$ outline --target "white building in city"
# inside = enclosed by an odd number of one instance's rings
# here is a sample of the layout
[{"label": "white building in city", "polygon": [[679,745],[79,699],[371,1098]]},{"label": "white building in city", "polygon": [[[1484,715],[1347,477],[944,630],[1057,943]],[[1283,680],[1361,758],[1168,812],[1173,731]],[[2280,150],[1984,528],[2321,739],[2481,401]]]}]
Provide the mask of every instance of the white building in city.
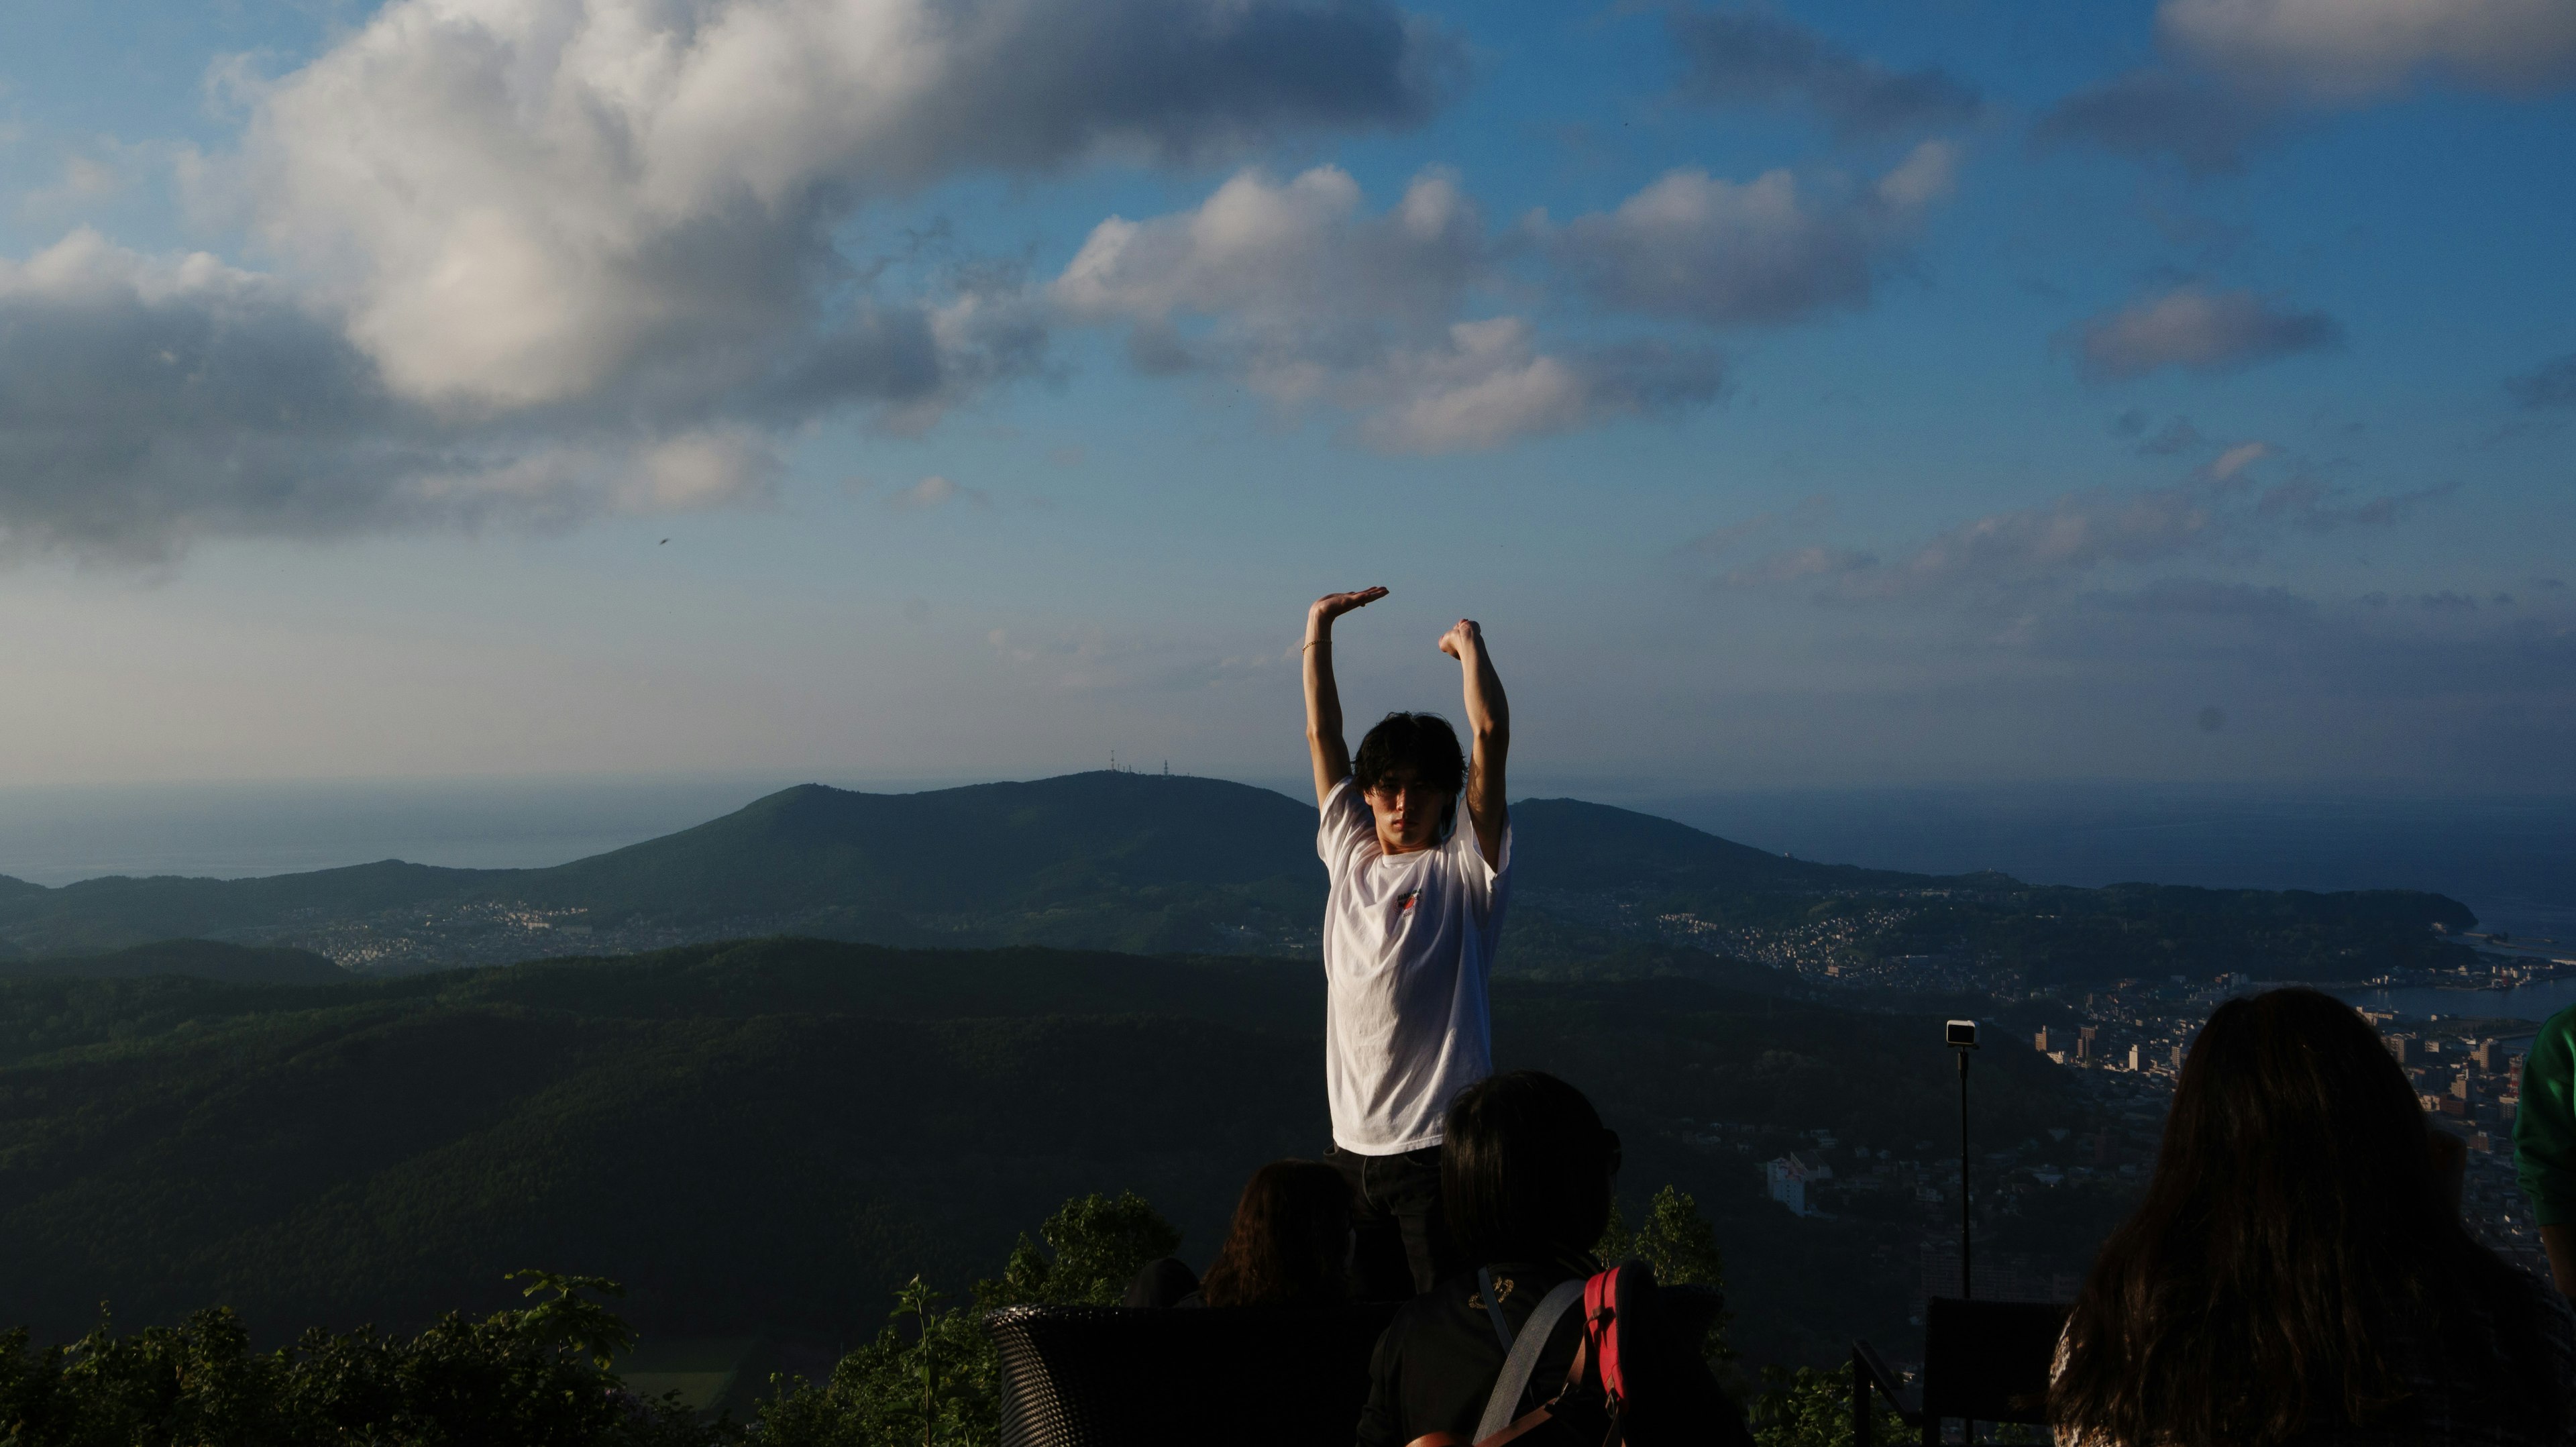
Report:
[{"label": "white building in city", "polygon": [[1771,1199],[1787,1206],[1793,1215],[1804,1216],[1813,1214],[1805,1201],[1808,1183],[1832,1179],[1832,1168],[1821,1161],[1812,1162],[1795,1153],[1766,1163],[1766,1175]]}]

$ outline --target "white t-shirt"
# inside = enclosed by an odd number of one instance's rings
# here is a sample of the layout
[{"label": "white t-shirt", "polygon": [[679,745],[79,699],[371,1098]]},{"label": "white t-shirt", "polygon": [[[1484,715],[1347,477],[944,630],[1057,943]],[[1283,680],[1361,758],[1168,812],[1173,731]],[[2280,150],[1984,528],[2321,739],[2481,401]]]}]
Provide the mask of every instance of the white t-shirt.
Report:
[{"label": "white t-shirt", "polygon": [[1370,807],[1347,778],[1325,798],[1317,845],[1330,877],[1322,943],[1328,990],[1325,1068],[1334,1142],[1357,1155],[1391,1155],[1439,1143],[1445,1112],[1457,1093],[1492,1072],[1487,978],[1507,903],[1511,834],[1503,833],[1500,870],[1487,866],[1464,812],[1450,839],[1425,851],[1388,856],[1379,844]]}]

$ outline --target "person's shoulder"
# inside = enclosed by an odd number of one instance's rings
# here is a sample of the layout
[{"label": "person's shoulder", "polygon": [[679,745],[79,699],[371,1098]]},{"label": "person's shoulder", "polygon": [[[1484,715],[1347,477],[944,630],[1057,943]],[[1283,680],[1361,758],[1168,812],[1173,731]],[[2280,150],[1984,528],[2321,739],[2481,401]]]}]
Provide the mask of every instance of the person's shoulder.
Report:
[{"label": "person's shoulder", "polygon": [[1463,1279],[1463,1293],[1455,1289],[1462,1283],[1457,1279],[1443,1282],[1397,1306],[1381,1336],[1378,1352],[1385,1358],[1399,1358],[1455,1331],[1455,1303],[1466,1300],[1476,1289],[1472,1273]]},{"label": "person's shoulder", "polygon": [[1352,778],[1347,776],[1328,791],[1319,805],[1317,833],[1319,850],[1329,863],[1344,856],[1366,836],[1374,837],[1373,822]]},{"label": "person's shoulder", "polygon": [[1346,775],[1326,792],[1319,804],[1319,816],[1328,821],[1339,815],[1349,812],[1359,798],[1354,776]]}]

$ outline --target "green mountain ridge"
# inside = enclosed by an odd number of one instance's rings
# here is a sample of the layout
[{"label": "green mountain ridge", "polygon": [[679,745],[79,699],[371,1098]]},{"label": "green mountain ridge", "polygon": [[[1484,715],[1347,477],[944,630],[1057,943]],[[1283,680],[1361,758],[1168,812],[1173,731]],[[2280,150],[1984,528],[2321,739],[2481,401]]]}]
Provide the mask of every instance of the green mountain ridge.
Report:
[{"label": "green mountain ridge", "polygon": [[[49,890],[9,880],[0,890],[0,947],[19,956],[91,953],[187,936],[313,951],[354,969],[379,972],[496,963],[570,952],[611,954],[762,934],[792,934],[909,947],[1037,945],[1147,953],[1313,956],[1325,886],[1307,803],[1224,780],[1102,772],[907,794],[867,794],[808,784],[777,792],[711,822],[611,852],[542,869],[464,871],[392,861],[258,879],[102,878]],[[1607,958],[1627,972],[1704,971],[1725,955],[1803,969],[1829,951],[1855,969],[1895,957],[1995,959],[2033,979],[2232,969],[2373,972],[2439,956],[2431,925],[2465,930],[2475,918],[2453,900],[2402,890],[2333,895],[2124,886],[2089,891],[2031,886],[1998,874],[1939,877],[1790,860],[1646,814],[1572,799],[1532,799],[1513,804],[1516,898],[1503,968],[1545,974],[1596,972]]]}]

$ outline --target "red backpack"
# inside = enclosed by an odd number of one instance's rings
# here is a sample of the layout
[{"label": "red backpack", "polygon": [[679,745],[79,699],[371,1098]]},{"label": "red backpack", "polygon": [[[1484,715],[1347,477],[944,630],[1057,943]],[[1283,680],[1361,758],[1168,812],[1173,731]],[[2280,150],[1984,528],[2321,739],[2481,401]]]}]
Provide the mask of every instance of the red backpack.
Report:
[{"label": "red backpack", "polygon": [[[1611,1423],[1603,1447],[1622,1447],[1628,1388],[1627,1360],[1623,1348],[1622,1317],[1631,1317],[1654,1286],[1651,1268],[1641,1261],[1627,1261],[1589,1278],[1561,1282],[1538,1303],[1516,1337],[1509,1340],[1506,1359],[1469,1447],[1501,1447],[1551,1419],[1562,1406],[1580,1394],[1598,1397]],[[1564,1381],[1539,1406],[1514,1416],[1560,1319],[1580,1301],[1582,1338]],[[1417,1439],[1407,1447],[1463,1447],[1451,1433],[1431,1433]],[[1490,1308],[1495,1295],[1488,1277],[1483,1295]],[[1504,1331],[1498,1311],[1495,1318],[1498,1334]]]}]

